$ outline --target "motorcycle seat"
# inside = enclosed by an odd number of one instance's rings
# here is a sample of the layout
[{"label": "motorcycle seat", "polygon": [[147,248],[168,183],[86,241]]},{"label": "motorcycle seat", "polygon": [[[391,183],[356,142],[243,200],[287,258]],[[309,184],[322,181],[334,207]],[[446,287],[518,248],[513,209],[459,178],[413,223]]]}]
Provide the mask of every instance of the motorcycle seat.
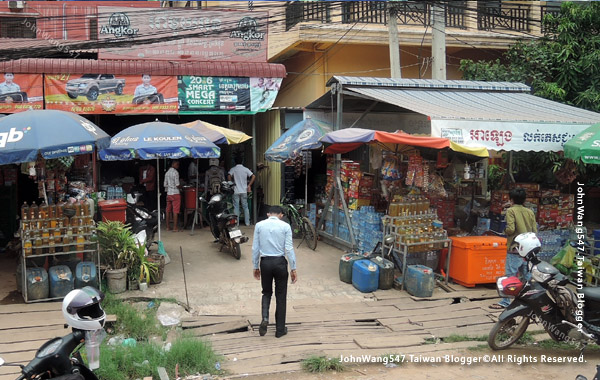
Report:
[{"label": "motorcycle seat", "polygon": [[584,287],[582,290],[578,290],[578,292],[584,294],[585,299],[588,299],[593,301],[600,302],[600,288],[593,287]]}]

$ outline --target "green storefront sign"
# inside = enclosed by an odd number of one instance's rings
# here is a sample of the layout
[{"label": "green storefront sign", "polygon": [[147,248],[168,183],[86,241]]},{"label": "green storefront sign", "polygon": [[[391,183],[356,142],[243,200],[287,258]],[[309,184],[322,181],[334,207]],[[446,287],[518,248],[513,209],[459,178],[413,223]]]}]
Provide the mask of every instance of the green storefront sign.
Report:
[{"label": "green storefront sign", "polygon": [[230,114],[234,113],[245,114],[252,114],[257,112],[251,110],[250,91],[250,78],[228,77],[196,76],[178,76],[178,88],[179,110],[179,114]]}]

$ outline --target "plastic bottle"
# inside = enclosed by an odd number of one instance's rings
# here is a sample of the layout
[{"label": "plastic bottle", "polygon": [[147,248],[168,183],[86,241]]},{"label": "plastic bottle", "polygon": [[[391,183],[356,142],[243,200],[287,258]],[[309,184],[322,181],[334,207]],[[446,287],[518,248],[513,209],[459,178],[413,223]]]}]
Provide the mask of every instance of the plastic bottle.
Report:
[{"label": "plastic bottle", "polygon": [[32,252],[33,242],[28,232],[25,236],[25,239],[23,245],[24,253],[26,257],[32,255]]},{"label": "plastic bottle", "polygon": [[42,245],[44,246],[43,251],[43,253],[50,253],[48,252],[49,240],[49,230],[46,228],[45,227],[42,231]]},{"label": "plastic bottle", "polygon": [[43,252],[42,245],[43,245],[41,236],[39,235],[37,235],[34,241],[35,249],[35,254],[37,255],[41,255]]},{"label": "plastic bottle", "polygon": [[39,216],[38,213],[39,208],[35,202],[34,201],[29,209],[30,213],[30,220],[37,220]]},{"label": "plastic bottle", "polygon": [[39,219],[40,219],[44,220],[48,218],[48,205],[44,202],[43,201],[39,208]]},{"label": "plastic bottle", "polygon": [[77,235],[77,241],[76,250],[80,252],[84,250],[85,248],[85,239],[82,228],[80,228]]},{"label": "plastic bottle", "polygon": [[29,218],[29,207],[26,201],[24,203],[21,208],[21,220],[24,221],[28,220]]},{"label": "plastic bottle", "polygon": [[55,228],[53,233],[54,239],[55,248],[56,252],[62,252],[61,241],[62,240],[61,229],[59,228]]},{"label": "plastic bottle", "polygon": [[55,253],[55,244],[54,233],[54,229],[49,229],[48,232],[48,237],[49,253]]}]

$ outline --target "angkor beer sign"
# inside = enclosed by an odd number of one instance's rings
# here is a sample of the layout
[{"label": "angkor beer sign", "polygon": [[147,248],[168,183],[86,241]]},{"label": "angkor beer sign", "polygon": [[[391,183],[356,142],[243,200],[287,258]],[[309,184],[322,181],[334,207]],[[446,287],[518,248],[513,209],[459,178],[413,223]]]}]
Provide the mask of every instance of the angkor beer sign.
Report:
[{"label": "angkor beer sign", "polygon": [[128,59],[137,60],[142,59],[165,60],[247,62],[267,62],[267,30],[268,12],[212,11],[185,9],[111,7],[98,6],[98,37],[100,41],[131,42],[131,44],[99,49],[99,59]]}]

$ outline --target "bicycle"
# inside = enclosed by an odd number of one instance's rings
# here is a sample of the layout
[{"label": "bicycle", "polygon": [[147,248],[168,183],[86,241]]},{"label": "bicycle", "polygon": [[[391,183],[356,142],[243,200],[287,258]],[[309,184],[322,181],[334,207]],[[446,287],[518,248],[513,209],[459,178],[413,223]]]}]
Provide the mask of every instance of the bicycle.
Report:
[{"label": "bicycle", "polygon": [[298,245],[298,248],[305,240],[309,249],[315,250],[317,246],[318,236],[315,228],[311,222],[307,217],[303,217],[301,213],[304,206],[302,205],[298,206],[289,202],[286,202],[287,197],[283,198],[280,205],[283,208],[285,216],[292,229],[293,238],[298,238],[302,237],[302,239]]}]

